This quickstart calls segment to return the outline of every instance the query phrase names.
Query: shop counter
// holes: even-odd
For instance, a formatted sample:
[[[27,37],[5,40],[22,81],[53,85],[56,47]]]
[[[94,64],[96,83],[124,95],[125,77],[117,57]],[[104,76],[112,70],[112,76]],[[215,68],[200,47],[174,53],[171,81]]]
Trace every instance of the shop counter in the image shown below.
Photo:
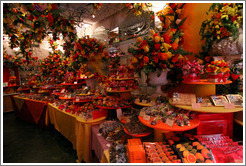
[[[98,124],[102,123],[106,118],[107,117],[104,117],[92,120],[85,121],[80,117],[74,114],[63,111],[49,103],[48,105],[48,109],[47,110],[49,115],[46,123],[50,123],[49,122],[54,125],[55,129],[57,130],[67,138],[73,145],[73,147],[77,152],[78,159],[77,162],[81,162],[82,160],[88,163],[90,162],[91,154],[91,127]]]
[[[16,116],[20,118],[21,119],[33,124],[37,124],[39,126],[44,128],[48,127],[46,122],[47,114],[47,110],[46,112],[48,102],[35,100],[24,98],[16,96],[14,96],[10,99],[12,99],[13,106]]]

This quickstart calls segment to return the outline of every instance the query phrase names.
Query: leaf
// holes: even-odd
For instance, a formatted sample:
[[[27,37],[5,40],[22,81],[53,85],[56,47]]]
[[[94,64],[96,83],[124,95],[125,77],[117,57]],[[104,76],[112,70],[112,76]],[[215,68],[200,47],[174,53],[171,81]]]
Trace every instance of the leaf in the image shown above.
[[[184,25],[182,24],[186,21],[187,17],[186,17],[176,26],[179,27],[182,25]]]

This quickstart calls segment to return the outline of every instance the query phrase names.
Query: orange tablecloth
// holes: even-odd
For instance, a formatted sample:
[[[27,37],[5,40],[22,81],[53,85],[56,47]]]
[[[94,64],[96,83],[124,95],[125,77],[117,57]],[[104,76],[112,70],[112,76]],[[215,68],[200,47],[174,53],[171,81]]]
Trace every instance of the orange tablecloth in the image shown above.
[[[17,116],[18,117],[30,123],[36,124],[42,127],[47,127],[46,118],[47,114],[46,110],[48,102],[41,101],[18,97],[17,96],[13,96],[12,99],[14,110]]]
[[[46,120],[47,124],[49,122],[54,125],[55,128],[62,134],[73,144],[73,148],[76,149],[78,158],[78,162],[80,162],[83,160],[88,163],[90,162],[91,152],[91,126],[94,125],[102,123],[106,118],[107,117],[103,117],[98,119],[87,121],[85,121],[80,117],[70,113],[62,111],[56,107],[51,104],[48,104],[48,109],[47,109],[49,116],[48,115]]]

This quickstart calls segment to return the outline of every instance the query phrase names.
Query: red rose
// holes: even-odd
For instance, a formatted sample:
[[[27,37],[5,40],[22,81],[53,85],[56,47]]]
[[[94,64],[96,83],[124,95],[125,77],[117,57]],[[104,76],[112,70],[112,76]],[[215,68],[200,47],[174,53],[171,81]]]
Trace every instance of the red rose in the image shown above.
[[[169,6],[173,9],[174,9],[176,5],[174,4],[176,3],[170,3]]]
[[[141,44],[141,46],[143,46],[147,45],[147,41],[145,40],[143,40]]]
[[[175,63],[178,61],[178,57],[176,56],[172,58],[172,62]]]
[[[163,34],[163,36],[165,43],[169,43],[170,45],[171,40],[169,36],[167,34]]]
[[[52,10],[57,10],[58,9],[56,4],[51,4],[52,8]]]
[[[53,17],[51,13],[47,13],[49,14],[46,16],[48,19],[49,23],[53,23]]]
[[[33,20],[35,18],[31,15],[28,15],[28,20]]]
[[[156,56],[154,57],[153,58],[154,62],[157,63],[158,63],[159,60],[157,56]]]
[[[148,63],[149,62],[149,58],[146,56],[145,55],[143,59],[144,63]]]
[[[155,49],[159,50],[160,48],[160,44],[156,44],[154,45]]]

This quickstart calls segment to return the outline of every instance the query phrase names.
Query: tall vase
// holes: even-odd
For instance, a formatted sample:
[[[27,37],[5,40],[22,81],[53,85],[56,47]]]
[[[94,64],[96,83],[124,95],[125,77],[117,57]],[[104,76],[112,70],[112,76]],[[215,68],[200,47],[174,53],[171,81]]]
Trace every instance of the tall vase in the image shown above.
[[[162,70],[160,76],[158,76],[158,71],[151,73],[149,73],[149,84],[156,87],[156,91],[154,95],[155,96],[162,94],[163,94],[161,88],[162,85],[164,85],[168,84],[167,76],[168,70]]]

